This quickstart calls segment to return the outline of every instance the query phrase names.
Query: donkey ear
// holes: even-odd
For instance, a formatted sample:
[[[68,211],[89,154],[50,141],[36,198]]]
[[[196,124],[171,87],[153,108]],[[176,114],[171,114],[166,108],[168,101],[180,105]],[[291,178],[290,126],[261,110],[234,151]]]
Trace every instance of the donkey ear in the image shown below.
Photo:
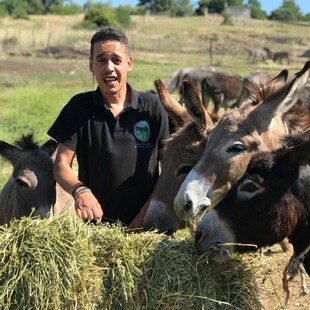
[[[294,147],[285,154],[285,158],[283,158],[284,165],[287,167],[288,166],[293,166],[298,167],[302,165],[305,165],[310,164],[310,141],[306,141],[306,142],[301,143]]]
[[[2,155],[5,159],[9,161],[14,165],[14,163],[16,160],[16,159],[21,151],[19,148],[6,142],[2,141],[0,141],[0,155]]]
[[[186,108],[189,113],[196,124],[198,129],[202,132],[208,132],[214,128],[214,124],[210,116],[204,107],[199,96],[199,91],[196,85],[192,81],[191,79],[187,78],[182,81],[183,96],[185,103]]]
[[[308,79],[310,75],[310,61],[308,61],[303,68],[293,79],[277,90],[273,93],[253,111],[253,120],[258,125],[258,129],[265,130],[269,125],[273,117],[277,115],[282,115],[290,109],[297,101],[307,83]]]
[[[50,156],[52,156],[55,151],[56,151],[58,144],[55,140],[49,139],[51,140],[49,140],[43,144],[40,148]]]
[[[170,118],[171,117],[173,121],[173,122],[176,127],[182,127],[189,119],[189,115],[186,109],[175,99],[171,96],[163,82],[159,79],[158,79],[154,81],[154,82],[157,92],[162,103]]]

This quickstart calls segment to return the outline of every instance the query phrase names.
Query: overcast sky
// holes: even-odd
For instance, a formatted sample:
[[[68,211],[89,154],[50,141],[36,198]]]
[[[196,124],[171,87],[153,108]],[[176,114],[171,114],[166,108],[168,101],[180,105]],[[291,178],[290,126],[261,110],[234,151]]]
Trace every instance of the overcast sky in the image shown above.
[[[259,0],[259,1],[261,5],[261,9],[268,13],[269,14],[274,10],[278,8],[283,5],[283,0]],[[91,2],[95,3],[99,2],[104,3],[112,3],[113,7],[117,7],[120,5],[130,5],[135,6],[140,2],[137,0],[115,0],[111,1],[107,0],[94,0]],[[296,6],[297,4],[300,9],[303,15],[304,14],[310,13],[310,0],[295,0]],[[76,3],[78,3],[82,5],[88,1],[84,0],[72,0]],[[192,2],[195,8],[197,5],[198,1],[195,1],[191,0],[191,4]],[[244,3],[248,2],[245,0]]]

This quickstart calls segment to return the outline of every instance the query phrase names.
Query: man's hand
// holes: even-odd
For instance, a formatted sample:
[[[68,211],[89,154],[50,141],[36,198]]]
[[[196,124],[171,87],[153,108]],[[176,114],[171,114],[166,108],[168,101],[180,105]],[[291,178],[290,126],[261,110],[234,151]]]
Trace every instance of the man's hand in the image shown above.
[[[103,215],[103,212],[101,207],[95,196],[90,192],[84,192],[82,193],[77,195],[77,196],[75,200],[75,206],[76,212],[78,216],[85,220],[101,220]]]

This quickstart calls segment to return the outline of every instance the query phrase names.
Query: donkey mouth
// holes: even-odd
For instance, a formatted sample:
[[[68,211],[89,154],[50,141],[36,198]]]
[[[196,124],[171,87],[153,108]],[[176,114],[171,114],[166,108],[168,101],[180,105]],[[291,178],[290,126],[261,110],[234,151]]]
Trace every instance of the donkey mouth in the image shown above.
[[[207,252],[208,258],[213,261],[219,263],[224,263],[229,260],[231,256],[229,251],[228,247],[218,242],[214,242],[216,243],[213,243],[209,250]]]

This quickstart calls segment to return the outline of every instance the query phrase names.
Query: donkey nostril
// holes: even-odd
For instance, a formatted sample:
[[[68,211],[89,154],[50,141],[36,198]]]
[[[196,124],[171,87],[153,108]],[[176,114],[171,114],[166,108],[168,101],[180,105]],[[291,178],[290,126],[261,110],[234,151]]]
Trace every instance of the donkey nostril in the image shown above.
[[[191,210],[193,205],[192,201],[188,201],[186,204],[184,209],[186,210],[184,211],[190,211]]]

